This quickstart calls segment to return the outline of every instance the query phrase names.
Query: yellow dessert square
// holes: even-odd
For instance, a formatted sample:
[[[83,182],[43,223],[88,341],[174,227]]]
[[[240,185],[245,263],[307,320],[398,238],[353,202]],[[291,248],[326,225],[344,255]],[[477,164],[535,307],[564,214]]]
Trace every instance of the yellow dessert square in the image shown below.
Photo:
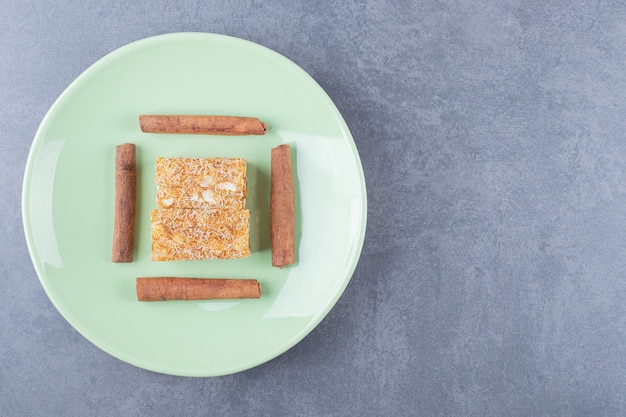
[[[250,216],[248,210],[234,210],[222,209],[218,210],[202,209],[161,209],[151,211],[152,235],[152,261],[216,259],[225,259],[247,257],[250,253],[249,238]]]
[[[246,200],[246,160],[239,158],[157,158],[156,165],[157,205],[162,208],[207,208],[212,209],[219,208],[240,210],[245,208]]]

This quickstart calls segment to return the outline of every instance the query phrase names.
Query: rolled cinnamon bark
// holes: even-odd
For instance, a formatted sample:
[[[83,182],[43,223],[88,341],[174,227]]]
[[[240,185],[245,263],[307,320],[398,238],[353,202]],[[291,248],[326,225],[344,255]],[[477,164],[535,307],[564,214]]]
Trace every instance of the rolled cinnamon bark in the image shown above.
[[[250,117],[230,116],[177,115],[140,115],[139,118],[140,127],[143,132],[152,133],[189,134],[228,135],[264,135],[266,132],[266,125],[257,118]]]
[[[134,144],[129,143],[116,146],[115,189],[115,198],[114,229],[112,249],[112,262],[133,262],[134,231],[136,196],[136,148]]]
[[[136,279],[136,292],[138,301],[196,300],[221,299],[260,299],[261,291],[260,283],[255,279],[234,279],[200,278],[156,277],[142,277]]]
[[[295,215],[294,186],[290,153],[290,147],[287,143],[271,149],[270,207],[270,226],[272,261],[272,265],[282,268],[286,265],[294,263],[295,259]]]

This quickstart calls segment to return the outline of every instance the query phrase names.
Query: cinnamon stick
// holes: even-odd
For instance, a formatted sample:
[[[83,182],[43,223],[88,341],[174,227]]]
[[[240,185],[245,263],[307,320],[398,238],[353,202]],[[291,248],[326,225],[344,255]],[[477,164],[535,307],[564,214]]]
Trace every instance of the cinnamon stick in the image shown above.
[[[289,145],[283,144],[271,150],[270,206],[270,226],[272,261],[272,265],[282,268],[286,265],[294,263],[295,259],[295,214],[294,187]]]
[[[259,282],[255,279],[180,278],[176,277],[143,277],[136,279],[136,292],[138,301],[196,300],[217,299],[238,299],[251,298],[256,299],[260,298],[261,292],[261,288]]]
[[[257,118],[250,117],[230,116],[177,115],[140,115],[139,118],[140,127],[143,132],[152,133],[189,134],[228,135],[264,135],[267,129],[265,124]]]
[[[136,196],[136,148],[134,144],[129,143],[116,146],[115,187],[115,198],[114,229],[112,251],[112,262],[133,262],[134,231]]]

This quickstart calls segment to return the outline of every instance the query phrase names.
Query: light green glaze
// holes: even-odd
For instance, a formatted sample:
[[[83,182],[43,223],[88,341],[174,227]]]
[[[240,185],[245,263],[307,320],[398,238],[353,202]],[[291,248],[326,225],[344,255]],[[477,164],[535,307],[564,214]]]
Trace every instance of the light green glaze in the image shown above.
[[[287,58],[251,42],[221,35],[194,33],[178,33],[149,38],[128,45],[102,58],[75,80],[53,105],[37,131],[26,167],[23,192],[23,215],[25,232],[32,260],[44,289],[57,309],[82,335],[109,354],[134,365],[157,372],[189,376],[216,376],[245,370],[278,356],[306,336],[332,308],[352,276],[363,244],[366,220],[366,191],[361,165],[351,134],[334,104],[312,78]],[[249,161],[248,206],[251,212],[251,257],[239,260],[152,262],[149,211],[155,208],[154,162],[157,156],[242,157]],[[298,263],[282,270],[272,267],[269,244],[269,195],[270,149],[283,142],[292,146],[296,187]],[[137,276],[168,276],[258,278],[264,292],[260,300],[137,303],[134,284]],[[136,143],[138,163],[138,198],[134,262],[127,265],[111,263],[115,145],[126,142]],[[269,125],[267,136],[233,137],[143,134],[138,127],[138,114],[236,114],[259,117]]]

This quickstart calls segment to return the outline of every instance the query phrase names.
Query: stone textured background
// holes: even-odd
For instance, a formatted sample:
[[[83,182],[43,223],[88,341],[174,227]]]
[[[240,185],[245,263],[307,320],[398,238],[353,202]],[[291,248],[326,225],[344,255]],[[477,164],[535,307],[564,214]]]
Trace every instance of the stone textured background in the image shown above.
[[[626,409],[626,4],[621,1],[449,0],[247,1],[38,1],[0,1],[0,184],[2,188],[0,231],[0,416],[383,416],[624,416]],[[94,347],[65,322],[46,297],[30,262],[21,225],[20,202],[24,165],[36,128],[55,99],[77,75],[105,54],[132,41],[156,34],[179,31],[217,32],[254,41],[282,53],[308,71],[335,101],[351,130],[360,153],[368,187],[368,229],[361,260],[343,297],[318,328],[285,354],[252,370],[226,377],[198,379],[159,375],[125,364]]]

